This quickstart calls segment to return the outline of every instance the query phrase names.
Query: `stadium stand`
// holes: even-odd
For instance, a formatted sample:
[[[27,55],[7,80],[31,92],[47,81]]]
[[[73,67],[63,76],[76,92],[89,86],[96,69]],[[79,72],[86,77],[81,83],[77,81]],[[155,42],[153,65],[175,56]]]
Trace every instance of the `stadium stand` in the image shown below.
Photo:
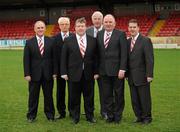
[[[172,12],[166,20],[164,26],[163,25],[161,29],[160,30],[160,32],[155,36],[161,36],[159,37],[164,36],[179,36],[180,34],[180,14],[177,12]]]
[[[128,21],[133,18],[134,18],[138,20],[140,25],[139,24],[140,28],[140,32],[144,35],[147,36],[149,32],[153,26],[157,19],[158,15],[140,15],[138,16],[129,16],[121,17],[116,19],[117,23],[117,25],[116,25],[118,29],[121,29],[126,32],[126,33],[129,37],[128,29],[127,24],[128,26]]]
[[[27,39],[33,36],[34,34],[33,29],[33,25],[35,21],[36,20],[17,20],[19,21],[15,20],[17,21],[1,21],[0,24],[0,39]]]
[[[140,31],[143,35],[148,36],[146,35],[162,37],[163,36],[180,36],[180,14],[173,13],[169,15],[169,17],[165,20],[158,20],[158,16],[157,14],[153,15],[140,15],[133,17],[135,16],[128,16],[120,17],[116,18],[117,23],[116,24],[117,28],[122,30],[126,32],[127,36],[129,35],[127,27],[128,21],[133,18],[139,19],[138,20],[140,24]],[[34,35],[33,26],[35,20],[31,19],[27,20],[23,20],[7,21],[0,21],[0,39],[27,39],[33,36]],[[58,23],[53,25],[48,25],[46,35],[51,36],[57,34],[59,31]],[[74,32],[74,27],[75,19],[79,16],[79,12],[83,11],[81,10],[77,10],[71,18],[71,24],[70,31]],[[90,12],[86,11],[88,15],[85,16],[87,21],[87,26],[88,26],[92,25],[91,21],[91,17],[89,15]],[[151,32],[150,31],[152,30],[150,29],[155,30]],[[152,28],[153,26],[155,28],[153,29]]]
[[[164,37],[173,36],[180,36],[180,11],[173,11],[173,12],[169,14],[170,15],[162,19],[159,13],[158,12],[154,13],[151,15],[144,13],[144,15],[133,15],[133,13],[130,15],[118,16],[117,14],[116,19],[116,27],[126,32],[127,36],[129,36],[128,29],[127,30],[128,21],[133,18],[137,19],[139,21],[140,27],[140,31],[143,35],[148,36]],[[22,20],[1,20],[0,23],[0,38],[1,40],[12,39],[26,39],[30,38],[34,35],[33,26],[34,22],[38,19],[26,19]],[[88,26],[92,25],[91,20],[91,16],[94,11],[99,10],[98,6],[88,6],[84,7],[80,7],[82,8],[77,7],[69,8],[65,10],[65,14],[63,15],[70,17],[71,22],[70,31],[73,32],[74,30],[74,25],[76,18],[81,17],[85,17],[87,21],[87,26]],[[47,28],[46,35],[51,36],[52,36],[58,33],[59,31],[57,20],[59,16],[58,15],[55,19],[54,17],[54,22],[49,25],[47,25]],[[46,20],[46,18],[39,18],[42,20]]]

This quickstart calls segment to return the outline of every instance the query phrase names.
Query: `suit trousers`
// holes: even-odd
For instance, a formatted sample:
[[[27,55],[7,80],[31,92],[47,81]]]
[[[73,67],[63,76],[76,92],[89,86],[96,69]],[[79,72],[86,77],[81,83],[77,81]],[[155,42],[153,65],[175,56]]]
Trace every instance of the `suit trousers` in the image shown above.
[[[131,99],[133,110],[137,118],[143,119],[147,119],[151,118],[151,100],[150,87],[150,83],[148,83],[145,85],[140,86],[136,86],[132,83],[130,84],[128,85],[130,85],[130,89]]]
[[[70,109],[72,116],[73,119],[78,120],[80,119],[80,113],[81,97],[81,92],[83,95],[84,103],[84,107],[87,120],[88,119],[92,119],[90,118],[94,117],[94,86],[94,80],[86,80],[84,76],[84,74],[82,74],[81,80],[77,82],[69,81],[69,86],[70,86],[69,90],[70,100]]]
[[[103,92],[105,100],[104,101],[105,105],[105,109],[107,112],[107,114],[108,118],[117,120],[117,121],[121,120],[122,115],[124,108],[125,103],[124,98],[124,79],[120,80],[117,76],[111,76],[103,75],[101,76],[102,82]]]
[[[65,108],[66,110],[65,100],[66,82],[65,80],[61,78],[57,78],[57,94],[56,92],[57,106],[56,104],[57,108],[57,109],[60,115],[64,115],[65,117],[66,113]]]
[[[97,79],[97,80],[99,91],[100,105],[100,113],[103,117],[107,112],[105,110],[104,99],[105,101],[104,95],[103,97],[104,93],[103,95],[102,81],[100,77]]]
[[[53,119],[54,117],[55,112],[54,107],[52,94],[53,88],[53,80],[49,81],[47,81],[43,79],[40,79],[42,80],[36,82],[34,81],[30,81],[29,84],[29,92],[28,109],[27,117],[28,119],[30,118],[35,119],[37,115],[38,105],[39,99],[40,87],[42,86],[43,93],[44,97],[44,112],[48,120],[49,119]]]

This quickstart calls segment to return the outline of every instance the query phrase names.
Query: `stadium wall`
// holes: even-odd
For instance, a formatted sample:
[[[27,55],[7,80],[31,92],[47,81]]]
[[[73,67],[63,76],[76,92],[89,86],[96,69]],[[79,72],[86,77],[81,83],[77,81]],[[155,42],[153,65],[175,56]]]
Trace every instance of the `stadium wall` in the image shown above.
[[[47,11],[45,9],[41,8],[36,8],[34,9],[27,9],[11,10],[6,10],[2,12],[0,12],[0,19],[1,21],[5,20],[3,21],[14,20],[12,21],[17,20],[31,19],[35,19],[39,18],[44,17],[47,15]]]

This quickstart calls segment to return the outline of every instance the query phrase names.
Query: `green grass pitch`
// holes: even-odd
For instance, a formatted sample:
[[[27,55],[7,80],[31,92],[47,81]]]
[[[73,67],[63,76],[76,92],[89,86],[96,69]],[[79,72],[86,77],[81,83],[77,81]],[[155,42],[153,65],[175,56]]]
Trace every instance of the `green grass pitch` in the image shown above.
[[[28,123],[26,120],[27,105],[28,93],[27,83],[23,77],[23,69],[22,60],[23,52],[20,50],[17,51],[13,50],[0,50],[0,132],[180,132],[180,50],[173,49],[171,50],[155,50],[155,63],[154,78],[153,82],[151,86],[152,102],[152,106],[153,122],[149,125],[143,126],[145,125],[136,124],[132,123],[135,118],[134,114],[132,110],[130,99],[129,88],[126,81],[125,94],[125,107],[122,121],[119,125],[115,124],[108,124],[103,120],[101,118],[99,114],[99,102],[98,89],[99,88],[95,87],[95,117],[97,120],[97,124],[91,124],[86,121],[84,115],[81,115],[81,119],[78,125],[73,125],[68,115],[65,119],[54,122],[48,122],[44,114],[43,109],[43,100],[42,91],[40,96],[38,113],[37,117],[37,121],[33,123]],[[54,85],[54,103],[56,102],[55,97],[56,89]],[[83,106],[81,103],[82,108],[81,113],[84,113]]]

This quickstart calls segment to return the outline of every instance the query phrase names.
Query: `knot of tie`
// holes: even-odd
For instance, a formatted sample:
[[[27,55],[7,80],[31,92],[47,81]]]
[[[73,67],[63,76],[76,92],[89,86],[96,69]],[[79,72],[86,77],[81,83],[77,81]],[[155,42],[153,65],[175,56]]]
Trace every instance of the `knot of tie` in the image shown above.
[[[132,38],[131,41],[131,52],[133,50],[135,43],[135,38]]]
[[[107,32],[106,35],[109,36],[110,36],[110,32]]]
[[[64,33],[63,36],[63,40],[67,37],[68,37],[67,33]]]

